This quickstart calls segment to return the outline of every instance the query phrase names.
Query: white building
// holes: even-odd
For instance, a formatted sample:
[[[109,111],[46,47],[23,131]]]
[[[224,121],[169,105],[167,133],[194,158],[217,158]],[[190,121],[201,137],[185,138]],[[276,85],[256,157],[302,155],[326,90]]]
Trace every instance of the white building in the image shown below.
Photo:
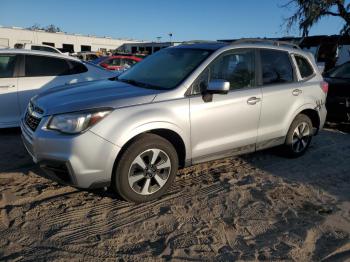
[[[109,37],[104,37],[88,36],[76,34],[68,34],[60,32],[56,33],[52,33],[46,32],[42,30],[37,30],[33,31],[17,27],[13,27],[9,28],[5,27],[0,27],[0,46],[14,48],[16,44],[22,44],[26,43],[41,44],[49,45],[55,47],[64,52],[71,52],[69,53],[84,51],[105,51],[114,50],[118,48],[122,45],[126,43],[136,43],[141,41],[126,39],[113,39]]]
[[[153,54],[153,53],[158,51],[161,49],[166,48],[172,46],[176,46],[182,43],[180,42],[137,42],[135,43],[126,43],[119,47],[119,50],[124,52],[131,53],[142,53]]]

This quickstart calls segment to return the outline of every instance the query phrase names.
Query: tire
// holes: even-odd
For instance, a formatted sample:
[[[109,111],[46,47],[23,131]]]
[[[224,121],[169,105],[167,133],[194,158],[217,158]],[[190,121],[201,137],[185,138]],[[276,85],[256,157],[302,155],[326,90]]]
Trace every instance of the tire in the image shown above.
[[[130,202],[140,203],[150,201],[158,198],[165,193],[172,184],[175,178],[178,168],[178,156],[175,149],[171,143],[165,139],[155,134],[144,134],[131,143],[122,155],[118,162],[112,181],[114,187],[121,197]]]
[[[294,158],[301,156],[305,153],[309,146],[311,142],[313,133],[313,127],[311,119],[307,116],[303,114],[299,114],[293,121],[288,131],[285,142],[284,147],[283,145],[284,152],[287,157]]]

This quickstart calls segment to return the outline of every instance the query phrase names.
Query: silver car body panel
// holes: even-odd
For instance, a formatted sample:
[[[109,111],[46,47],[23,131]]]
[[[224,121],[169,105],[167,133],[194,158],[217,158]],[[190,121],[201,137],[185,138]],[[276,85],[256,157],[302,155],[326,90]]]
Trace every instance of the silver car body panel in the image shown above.
[[[143,133],[161,129],[175,132],[182,140],[185,146],[185,161],[188,165],[227,156],[250,152],[284,143],[285,137],[292,121],[302,111],[308,109],[316,111],[321,119],[319,128],[323,128],[326,112],[324,104],[326,96],[320,86],[322,78],[312,57],[303,51],[284,47],[274,47],[270,45],[256,44],[227,45],[222,44],[201,44],[190,46],[194,48],[211,49],[215,51],[175,89],[162,91],[139,88],[124,83],[109,81],[98,81],[76,85],[76,88],[50,92],[41,94],[31,101],[43,109],[45,115],[36,132],[32,133],[30,138],[24,134],[25,144],[31,145],[33,158],[39,162],[46,159],[57,159],[69,163],[74,171],[74,185],[81,187],[89,187],[98,181],[111,181],[114,164],[120,151],[130,140]],[[214,59],[224,52],[240,48],[253,49],[264,48],[282,50],[308,58],[315,71],[310,79],[302,79],[297,69],[298,82],[280,85],[263,86],[231,91],[224,95],[214,94],[212,102],[205,102],[201,95],[189,95],[188,90],[199,75]],[[101,107],[108,107],[114,109],[110,114],[83,134],[70,136],[45,129],[45,123],[52,115]],[[246,104],[250,97],[256,97],[259,101],[253,105]],[[292,92],[296,89],[302,90],[296,97]],[[22,122],[22,129],[25,134],[27,127]],[[185,45],[171,48],[188,48]]]

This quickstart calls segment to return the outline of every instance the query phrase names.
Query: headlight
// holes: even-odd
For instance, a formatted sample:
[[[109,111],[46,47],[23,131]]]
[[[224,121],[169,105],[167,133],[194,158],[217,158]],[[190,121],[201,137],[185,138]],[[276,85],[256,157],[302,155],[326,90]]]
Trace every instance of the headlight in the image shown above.
[[[57,115],[54,115],[51,119],[48,124],[47,129],[59,131],[63,133],[74,134],[80,133],[84,131],[92,126],[101,120],[110,113],[110,110],[103,110],[105,111],[83,112],[73,113]]]

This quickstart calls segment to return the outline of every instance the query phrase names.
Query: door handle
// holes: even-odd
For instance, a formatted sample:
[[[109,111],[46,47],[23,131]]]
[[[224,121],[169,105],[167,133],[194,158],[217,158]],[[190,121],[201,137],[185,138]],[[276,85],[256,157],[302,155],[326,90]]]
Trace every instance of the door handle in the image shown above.
[[[302,92],[302,90],[298,89],[294,89],[292,92],[293,95],[296,96],[300,95]]]
[[[1,85],[0,88],[11,88],[15,87],[15,85]]]
[[[260,99],[262,98],[252,97],[247,100],[247,104],[252,105],[254,105],[262,100]]]

